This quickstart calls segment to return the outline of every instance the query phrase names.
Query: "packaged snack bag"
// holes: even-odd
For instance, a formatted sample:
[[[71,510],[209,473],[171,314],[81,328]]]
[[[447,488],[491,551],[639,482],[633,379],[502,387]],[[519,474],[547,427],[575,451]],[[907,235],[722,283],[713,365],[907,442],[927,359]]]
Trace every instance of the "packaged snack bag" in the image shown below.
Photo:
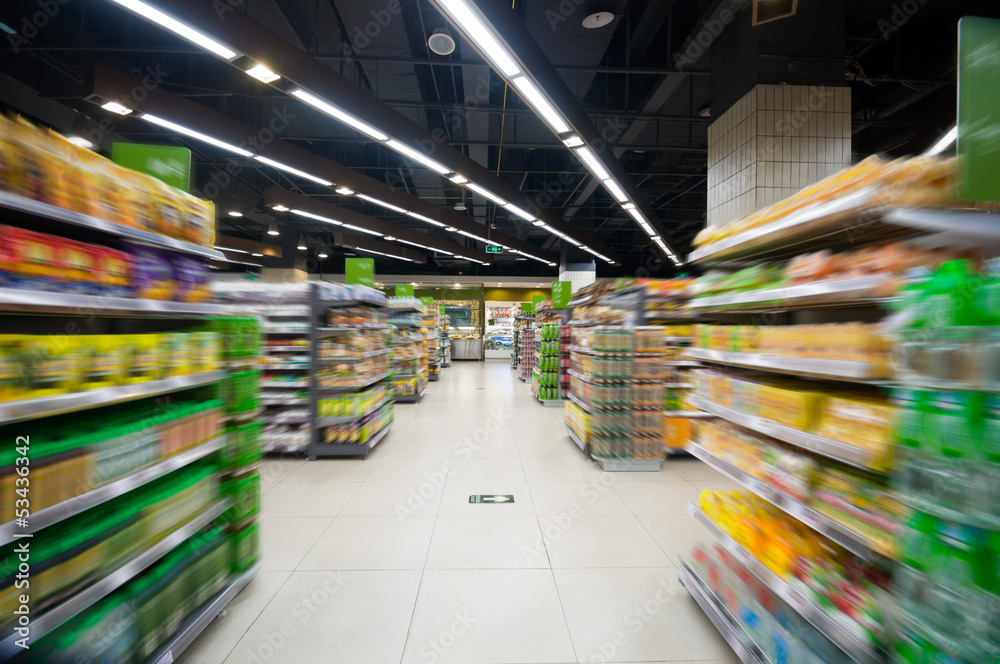
[[[58,288],[62,280],[66,278],[61,249],[63,239],[8,226],[0,226],[0,284],[9,287],[34,290],[52,290]]]
[[[164,252],[137,246],[130,250],[132,258],[132,263],[135,297],[158,300],[170,300],[176,288],[174,272],[171,263]]]
[[[169,256],[177,283],[174,299],[178,301],[189,302],[204,302],[209,298],[210,292],[208,281],[208,271],[202,262],[180,254],[173,254]]]

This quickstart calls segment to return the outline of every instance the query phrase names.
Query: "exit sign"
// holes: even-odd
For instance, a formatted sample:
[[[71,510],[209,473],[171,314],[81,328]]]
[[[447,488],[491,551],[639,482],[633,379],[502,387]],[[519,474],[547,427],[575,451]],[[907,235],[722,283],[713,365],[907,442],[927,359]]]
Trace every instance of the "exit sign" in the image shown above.
[[[486,245],[486,253],[503,253],[503,247],[498,245]]]

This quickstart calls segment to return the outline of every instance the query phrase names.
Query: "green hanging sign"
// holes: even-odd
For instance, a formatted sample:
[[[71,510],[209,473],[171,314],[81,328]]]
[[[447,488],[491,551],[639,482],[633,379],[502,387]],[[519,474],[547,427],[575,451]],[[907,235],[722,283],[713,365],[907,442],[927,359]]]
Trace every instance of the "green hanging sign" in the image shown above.
[[[429,296],[421,296],[420,299],[422,303],[425,307],[433,305],[433,301],[434,301],[433,297]]]
[[[446,313],[446,305],[442,304],[440,304],[438,310],[440,315],[445,315]]]
[[[959,195],[964,200],[1000,201],[1000,137],[1000,32],[1000,20],[976,17],[964,17],[959,22],[958,92],[958,129],[957,148],[960,166]]]
[[[572,294],[572,283],[569,281],[557,281],[552,283],[551,291],[552,295],[552,304],[553,308],[566,308],[571,300]]]
[[[408,297],[412,297],[414,293],[414,286],[406,284],[404,285],[402,284],[395,287],[395,295],[401,297],[405,296]]]
[[[346,258],[345,265],[345,283],[350,284],[357,284],[374,287],[374,258]]]
[[[533,295],[531,305],[531,311],[537,313],[538,308],[538,304],[547,299],[545,295]]]
[[[153,145],[115,142],[112,146],[112,161],[122,166],[157,178],[169,185],[186,192],[190,192],[192,167],[192,158],[190,149],[175,146]]]
[[[521,312],[526,313],[532,313],[533,309],[533,303],[521,303],[520,308]]]

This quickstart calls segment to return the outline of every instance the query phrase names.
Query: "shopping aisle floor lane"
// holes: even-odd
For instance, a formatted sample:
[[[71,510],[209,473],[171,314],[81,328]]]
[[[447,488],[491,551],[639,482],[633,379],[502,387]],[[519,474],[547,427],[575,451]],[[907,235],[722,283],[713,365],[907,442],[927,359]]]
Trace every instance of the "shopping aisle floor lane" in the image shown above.
[[[676,567],[695,541],[707,541],[684,511],[685,503],[721,477],[695,459],[665,462],[661,473],[608,474],[586,458],[565,434],[562,408],[543,408],[504,362],[458,363],[430,385],[421,404],[399,404],[393,430],[365,461],[333,459],[309,463],[295,459],[266,459],[261,468],[267,486],[261,523],[265,572],[248,586],[226,618],[220,619],[183,657],[184,664],[308,664],[335,661],[356,664],[574,664],[582,662],[728,664],[738,661],[676,580]],[[469,495],[513,494],[514,504],[469,504]],[[669,600],[652,607],[659,589],[670,588]]]

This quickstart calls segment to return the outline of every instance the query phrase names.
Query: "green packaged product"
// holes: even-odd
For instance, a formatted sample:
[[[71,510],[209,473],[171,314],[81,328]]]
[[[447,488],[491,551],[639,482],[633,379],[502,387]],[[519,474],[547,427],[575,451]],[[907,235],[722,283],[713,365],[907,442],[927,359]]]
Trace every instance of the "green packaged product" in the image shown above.
[[[982,448],[979,442],[984,418],[984,394],[972,392],[937,392],[931,394],[927,402],[928,416],[928,425],[922,447],[928,451],[932,451],[936,443],[937,452],[943,456],[956,459],[975,459]]]

